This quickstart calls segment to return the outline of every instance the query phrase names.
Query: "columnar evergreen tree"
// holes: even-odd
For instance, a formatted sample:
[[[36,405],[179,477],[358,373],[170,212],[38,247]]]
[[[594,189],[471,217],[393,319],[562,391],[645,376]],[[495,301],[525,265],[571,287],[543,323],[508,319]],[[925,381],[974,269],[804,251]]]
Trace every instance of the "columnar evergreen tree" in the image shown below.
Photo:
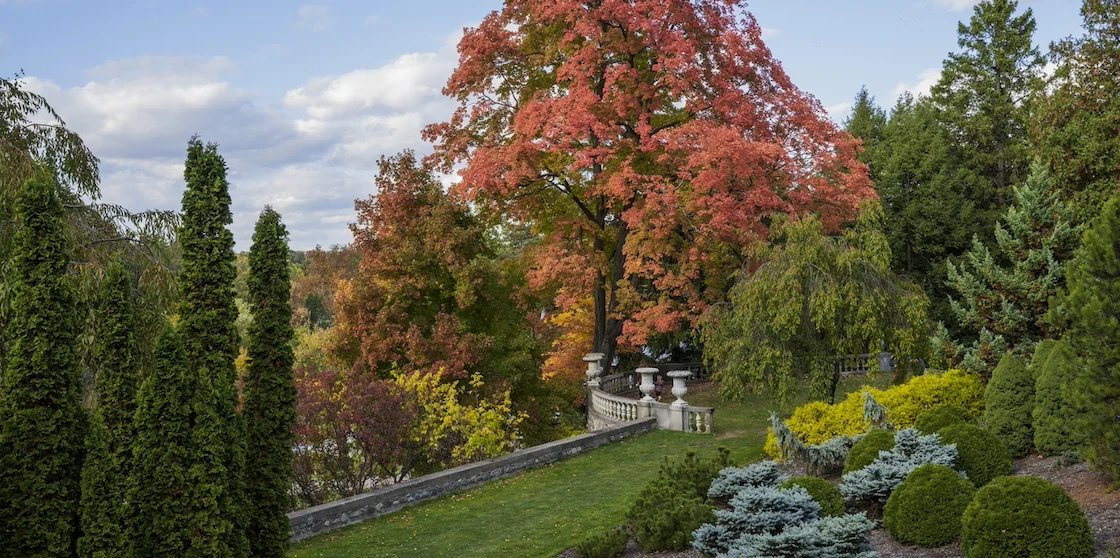
[[[939,110],[938,118],[947,128],[954,141],[956,156],[972,173],[982,179],[968,195],[981,213],[983,229],[988,232],[1000,212],[1011,203],[1011,186],[1022,180],[1030,160],[1028,137],[1028,119],[1032,109],[1032,96],[1041,89],[1044,60],[1032,41],[1036,25],[1031,9],[1016,15],[1018,4],[1015,0],[985,0],[977,5],[969,22],[958,24],[958,44],[962,52],[951,54],[944,62],[941,78],[931,91],[931,99]]]
[[[1113,195],[1084,236],[1082,245],[1068,267],[1069,294],[1065,304],[1070,320],[1069,339],[1076,353],[1083,358],[1084,364],[1080,369],[1073,393],[1076,399],[1086,409],[1084,431],[1089,441],[1088,458],[1090,463],[1120,482],[1120,322],[1117,318],[1120,314],[1120,195]]]
[[[878,184],[879,173],[881,162],[877,149],[883,138],[887,122],[887,115],[884,110],[877,105],[874,98],[870,95],[865,87],[861,87],[855,98],[855,102],[852,111],[843,124],[845,130],[862,141],[863,151],[856,157],[862,162],[868,165],[870,177],[874,183]]]
[[[187,504],[196,523],[190,550],[213,556],[245,556],[248,552],[244,495],[244,469],[245,461],[244,424],[236,409],[237,401],[235,360],[238,353],[238,336],[235,324],[238,314],[233,286],[236,272],[232,233],[226,228],[231,222],[229,186],[226,177],[226,165],[215,144],[204,144],[196,137],[190,140],[185,168],[186,190],[183,196],[183,218],[178,237],[182,252],[182,270],[180,276],[179,332],[183,340],[194,425],[190,478],[200,498]],[[215,464],[214,455],[221,455]]]
[[[1071,37],[1051,45],[1051,57],[1057,68],[1046,97],[1039,107],[1036,127],[1039,153],[1053,168],[1063,191],[1075,208],[1077,222],[1085,223],[1094,218],[1106,201],[1120,186],[1120,78],[1120,4],[1120,0],[1083,0],[1081,11],[1085,35],[1077,38]]]
[[[247,452],[246,469],[249,526],[248,535],[251,555],[255,558],[284,557],[290,533],[290,522],[286,515],[291,503],[289,493],[293,478],[292,461],[294,410],[296,394],[292,376],[293,361],[290,292],[287,232],[278,213],[267,207],[258,220],[249,257],[249,289],[253,320],[249,327],[248,364],[243,386]]]
[[[41,167],[24,185],[16,209],[21,226],[16,234],[12,276],[12,315],[5,334],[9,343],[8,362],[0,390],[0,556],[70,556],[75,549],[80,493],[80,480],[86,422],[80,403],[79,363],[76,357],[76,299],[71,285],[65,275],[69,264],[68,248],[63,235],[63,210],[56,179],[51,171]]]
[[[1070,343],[1062,341],[1055,344],[1045,365],[1037,378],[1035,388],[1035,405],[1032,412],[1034,435],[1034,445],[1039,452],[1045,455],[1059,455],[1068,450],[1083,451],[1088,441],[1086,432],[1083,426],[1085,410],[1076,396],[1076,381],[1079,367],[1083,366]]]
[[[976,236],[972,248],[958,267],[949,262],[947,272],[950,286],[958,293],[950,302],[964,335],[977,339],[986,331],[1001,337],[1008,347],[1021,356],[1029,355],[1037,342],[1056,333],[1047,318],[1049,299],[1060,292],[1065,282],[1064,263],[1070,259],[1078,241],[1078,231],[1071,223],[1073,215],[1068,205],[1061,201],[1047,167],[1036,160],[1024,184],[1014,188],[1014,205],[1006,211],[1002,224],[996,223],[994,230],[996,249],[994,253]],[[985,359],[976,354],[966,355],[972,368],[979,366],[991,370],[1002,355],[990,355]]]
[[[95,356],[99,370],[96,382],[98,399],[91,423],[91,435],[87,443],[88,455],[82,474],[81,524],[83,533],[78,547],[81,557],[111,558],[124,556],[128,546],[123,526],[126,516],[125,509],[127,482],[131,467],[136,399],[139,377],[134,361],[134,320],[132,302],[132,284],[120,261],[114,261],[108,267],[101,286],[97,316],[99,321],[95,339]]]
[[[191,393],[188,388],[186,358],[179,335],[168,325],[157,341],[153,369],[144,377],[137,395],[137,410],[134,423],[136,436],[132,446],[133,454],[128,494],[129,503],[127,524],[132,556],[184,556],[190,547],[192,535],[195,531],[184,492],[191,464]]]
[[[1029,453],[1033,443],[1032,413],[1035,399],[1035,380],[1026,366],[1016,357],[1009,354],[1004,356],[994,371],[985,393],[985,410],[983,419],[986,427],[1006,445],[1012,457],[1024,457]]]

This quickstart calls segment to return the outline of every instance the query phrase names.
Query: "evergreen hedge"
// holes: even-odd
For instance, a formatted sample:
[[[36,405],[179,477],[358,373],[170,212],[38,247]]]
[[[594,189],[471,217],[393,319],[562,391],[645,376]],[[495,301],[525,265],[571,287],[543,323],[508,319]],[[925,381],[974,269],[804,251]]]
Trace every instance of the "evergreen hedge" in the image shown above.
[[[1067,451],[1083,449],[1088,443],[1083,426],[1080,422],[1084,414],[1069,388],[1076,378],[1077,359],[1070,344],[1061,340],[1055,344],[1036,383],[1035,404],[1032,414],[1035,446],[1039,452],[1045,455],[1060,455]]]
[[[972,483],[978,488],[987,484],[996,477],[1012,474],[1013,466],[1011,456],[1003,442],[991,432],[976,426],[967,424],[959,424],[946,427],[938,432],[943,444],[955,444],[957,451],[956,469],[965,472]]]
[[[1094,540],[1087,519],[1077,504],[1059,487],[1047,481],[1034,477],[1005,476],[997,479],[980,489],[965,510],[962,521],[962,549],[968,558],[1002,558],[1014,556],[1029,556],[1033,558],[1087,558],[1093,555]]]
[[[986,389],[985,399],[986,407],[983,419],[986,428],[1002,440],[1013,458],[1023,457],[1030,453],[1033,442],[1032,414],[1035,400],[1035,382],[1029,370],[1014,356],[1006,354],[995,369]]]
[[[76,550],[81,475],[87,420],[80,406],[80,370],[76,353],[77,319],[76,297],[66,274],[70,263],[64,228],[63,209],[54,175],[46,169],[39,169],[23,186],[15,208],[20,224],[14,239],[14,257],[11,263],[11,314],[4,333],[8,345],[7,364],[0,386],[0,551],[9,556],[68,556]]]
[[[955,424],[964,424],[969,423],[968,413],[964,408],[957,405],[947,404],[936,406],[920,414],[913,428],[924,434],[933,434],[945,427]]]
[[[958,472],[944,465],[926,464],[912,471],[890,496],[884,510],[884,525],[893,538],[899,542],[927,547],[940,547],[954,542],[960,535],[962,514],[975,495],[977,489]]]
[[[895,447],[895,433],[889,430],[881,429],[873,429],[863,436],[851,449],[845,462],[843,473],[847,473],[861,469],[869,465],[878,458],[881,451],[889,451]]]
[[[843,496],[837,487],[823,478],[811,476],[802,476],[789,479],[779,485],[780,490],[798,486],[805,489],[821,507],[821,516],[836,517],[844,515],[845,511]]]

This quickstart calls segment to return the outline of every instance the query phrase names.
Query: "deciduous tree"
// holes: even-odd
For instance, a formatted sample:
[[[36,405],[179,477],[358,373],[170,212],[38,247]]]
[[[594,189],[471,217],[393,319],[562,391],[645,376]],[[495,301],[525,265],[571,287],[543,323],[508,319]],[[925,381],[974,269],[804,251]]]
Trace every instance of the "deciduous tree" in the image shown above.
[[[70,261],[63,230],[63,211],[55,176],[49,169],[41,167],[25,182],[16,208],[20,226],[15,236],[12,284],[11,322],[6,325],[10,348],[0,390],[0,541],[0,555],[13,557],[38,556],[65,557],[74,553],[79,524],[80,479],[87,422],[80,405],[80,375],[76,347],[77,340],[76,299],[66,273]]]
[[[564,310],[590,293],[593,303],[593,348],[611,362],[620,338],[624,347],[642,346],[650,335],[691,327],[710,304],[722,298],[730,271],[742,263],[744,248],[766,236],[766,218],[773,213],[817,212],[829,230],[854,217],[859,201],[874,195],[865,166],[857,161],[855,141],[831,122],[817,100],[797,89],[763,43],[761,27],[738,0],[509,0],[463,36],[459,45],[460,63],[443,91],[459,103],[450,121],[428,127],[424,136],[436,143],[435,160],[445,172],[464,164],[453,192],[477,205],[483,213],[534,224],[542,237],[529,282],[534,287],[565,284],[571,296],[558,302]]]

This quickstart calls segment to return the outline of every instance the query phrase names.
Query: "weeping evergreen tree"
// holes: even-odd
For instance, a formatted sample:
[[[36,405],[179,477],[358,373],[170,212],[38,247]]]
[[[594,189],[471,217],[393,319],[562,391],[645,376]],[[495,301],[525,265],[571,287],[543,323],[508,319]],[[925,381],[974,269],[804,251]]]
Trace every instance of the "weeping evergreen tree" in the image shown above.
[[[131,556],[184,556],[189,548],[194,529],[184,493],[191,462],[191,393],[188,389],[186,358],[179,335],[168,325],[157,341],[152,371],[145,376],[138,391],[134,428],[136,436],[132,445],[133,455],[128,488],[128,502],[127,535],[131,543]]]
[[[243,386],[247,452],[246,471],[249,525],[248,535],[251,554],[254,558],[281,558],[286,554],[291,524],[286,514],[291,504],[289,493],[293,478],[292,461],[294,410],[296,393],[292,378],[293,354],[291,343],[292,335],[287,232],[278,213],[267,207],[257,222],[249,257],[249,276],[248,283],[253,320],[249,327],[248,364]]]
[[[1046,317],[1050,298],[1058,294],[1065,284],[1065,262],[1070,259],[1078,241],[1078,230],[1071,223],[1073,215],[1068,205],[1060,200],[1047,166],[1036,160],[1024,184],[1014,188],[1014,205],[1007,210],[1002,223],[995,226],[996,247],[994,252],[977,237],[973,238],[973,246],[958,267],[949,262],[948,269],[949,284],[958,295],[949,301],[964,334],[972,337],[973,345],[954,348],[957,358],[967,368],[975,370],[992,370],[1002,356],[1002,351],[987,349],[1007,347],[1024,358],[1032,352],[1036,343],[1056,333]]]
[[[243,420],[236,410],[237,399],[235,359],[238,352],[237,315],[234,285],[236,270],[232,234],[227,227],[231,222],[229,186],[226,177],[226,165],[215,144],[204,144],[196,137],[190,140],[185,168],[186,190],[183,196],[183,215],[178,237],[182,252],[182,270],[179,278],[180,300],[178,329],[182,339],[186,358],[188,391],[191,395],[192,433],[190,480],[193,486],[186,506],[195,523],[189,555],[239,557],[248,555],[244,485],[245,449]]]
[[[877,202],[865,202],[857,222],[838,239],[824,234],[820,221],[811,216],[774,224],[769,242],[754,255],[761,264],[756,270],[744,273],[729,293],[729,305],[714,308],[702,329],[705,359],[712,365],[723,396],[738,397],[745,393],[747,386],[770,386],[780,406],[789,402],[794,388],[803,377],[809,379],[812,399],[825,399],[834,394],[839,376],[833,360],[842,355],[888,351],[895,357],[898,377],[915,368],[924,353],[929,331],[927,314],[928,302],[920,287],[895,275],[890,269],[891,253],[886,239],[881,230],[883,214]]]
[[[12,314],[5,333],[9,346],[7,366],[0,389],[0,557],[70,556],[75,549],[86,421],[80,405],[80,375],[76,349],[76,298],[66,275],[69,264],[68,250],[63,234],[63,211],[54,174],[42,167],[24,184],[16,210],[21,225],[16,234],[12,275]]]
[[[1117,318],[1120,314],[1120,195],[1114,195],[1105,205],[1097,219],[1093,221],[1068,269],[1069,295],[1064,304],[1070,320],[1069,338],[1074,350],[1083,360],[1072,391],[1076,401],[1085,409],[1083,430],[1088,440],[1088,462],[1120,482],[1120,322]]]
[[[81,524],[83,533],[78,545],[79,555],[85,558],[112,558],[126,556],[127,540],[122,526],[127,516],[125,509],[127,482],[131,467],[136,399],[139,377],[134,360],[134,326],[131,280],[119,260],[111,263],[102,282],[97,315],[99,321],[95,339],[95,359],[99,369],[96,381],[97,405],[92,415],[91,434],[87,443],[88,456],[82,474]]]

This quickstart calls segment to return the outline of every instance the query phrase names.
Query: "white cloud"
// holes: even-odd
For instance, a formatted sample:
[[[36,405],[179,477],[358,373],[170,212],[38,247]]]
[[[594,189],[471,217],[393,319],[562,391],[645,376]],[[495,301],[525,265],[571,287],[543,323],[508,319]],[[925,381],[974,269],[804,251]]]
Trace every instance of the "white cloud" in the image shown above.
[[[825,110],[833,121],[839,124],[845,119],[853,106],[851,102],[846,102],[825,106]]]
[[[915,97],[924,96],[928,95],[932,87],[939,81],[941,74],[940,68],[933,68],[924,70],[918,74],[916,82],[912,83],[899,82],[892,92],[892,96],[896,98],[904,93],[908,91]]]
[[[770,39],[775,37],[781,34],[783,32],[779,29],[775,28],[763,27],[762,30],[762,39]]]
[[[335,24],[337,20],[331,12],[329,6],[321,4],[304,4],[297,12],[297,27],[316,32],[324,32],[330,30]]]
[[[971,8],[980,2],[980,0],[936,0],[937,4],[952,11],[962,11]]]
[[[448,119],[454,104],[439,93],[456,62],[457,35],[438,52],[407,54],[378,67],[313,79],[287,93],[281,103],[263,103],[256,94],[230,83],[237,64],[226,58],[144,57],[107,62],[87,72],[86,83],[69,88],[35,77],[26,78],[28,89],[42,94],[101,159],[103,199],[134,209],[178,208],[183,188],[182,168],[187,139],[197,132],[203,140],[216,142],[228,165],[234,205],[234,231],[240,251],[248,248],[253,225],[263,205],[270,204],[283,214],[295,249],[349,242],[351,237],[346,224],[354,221],[353,200],[372,194],[377,158],[408,148],[427,150],[419,134],[424,125]]]

